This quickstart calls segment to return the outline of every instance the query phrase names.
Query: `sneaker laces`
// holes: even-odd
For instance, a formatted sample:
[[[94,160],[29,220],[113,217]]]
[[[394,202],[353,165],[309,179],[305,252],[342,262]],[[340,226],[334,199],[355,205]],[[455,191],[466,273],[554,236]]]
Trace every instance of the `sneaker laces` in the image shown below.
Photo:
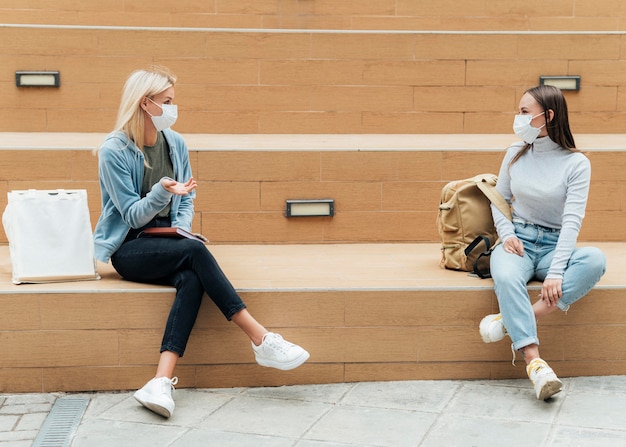
[[[294,346],[293,344],[283,339],[283,338],[280,334],[272,333],[266,333],[263,338],[262,345],[265,344],[265,346],[275,351],[285,354],[290,348]]]
[[[513,342],[511,345],[512,359],[512,365],[515,366],[516,354],[517,351],[516,350],[514,347],[514,346]]]
[[[527,372],[529,376],[531,372],[538,374],[541,370],[547,366],[547,364],[542,359],[538,358],[532,360],[529,364],[527,368]]]
[[[159,381],[161,385],[161,391],[164,393],[172,393],[176,390],[174,386],[178,384],[178,378],[174,377],[171,379],[165,377],[160,380]]]

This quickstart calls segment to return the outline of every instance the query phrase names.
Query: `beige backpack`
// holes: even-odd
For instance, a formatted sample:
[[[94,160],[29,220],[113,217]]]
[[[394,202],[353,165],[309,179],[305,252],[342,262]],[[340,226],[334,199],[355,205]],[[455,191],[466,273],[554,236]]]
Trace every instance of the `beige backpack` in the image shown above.
[[[442,244],[441,249],[442,255],[440,264],[442,268],[472,272],[481,278],[490,278],[489,267],[489,255],[499,241],[494,225],[490,206],[492,202],[511,220],[511,213],[510,207],[503,197],[495,190],[497,176],[493,174],[481,174],[474,177],[448,183],[442,188],[437,221],[437,225]]]

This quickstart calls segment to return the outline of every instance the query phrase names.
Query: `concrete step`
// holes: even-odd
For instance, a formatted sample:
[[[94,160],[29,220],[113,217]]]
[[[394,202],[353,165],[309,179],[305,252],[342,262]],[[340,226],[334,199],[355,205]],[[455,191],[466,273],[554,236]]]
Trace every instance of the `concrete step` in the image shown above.
[[[264,326],[305,347],[312,354],[308,363],[293,371],[281,372],[257,366],[247,338],[231,323],[227,322],[208,298],[204,301],[186,353],[176,371],[187,387],[230,387],[391,380],[508,378],[524,377],[523,361],[518,357],[517,368],[512,368],[509,341],[484,346],[476,330],[481,317],[498,309],[491,281],[470,277],[466,273],[439,269],[439,244],[342,244],[334,245],[213,245],[209,246],[253,314]],[[11,270],[8,246],[0,246],[0,335],[3,364],[0,368],[1,392],[77,391],[130,389],[139,388],[154,371],[165,322],[174,296],[173,288],[133,283],[121,279],[109,265],[98,264],[102,280],[48,284],[10,284]],[[598,243],[608,256],[608,271],[594,290],[565,314],[549,315],[539,326],[543,357],[559,368],[560,376],[626,374],[626,308],[624,300],[626,249],[625,243]],[[538,284],[530,284],[531,297],[536,295]]]

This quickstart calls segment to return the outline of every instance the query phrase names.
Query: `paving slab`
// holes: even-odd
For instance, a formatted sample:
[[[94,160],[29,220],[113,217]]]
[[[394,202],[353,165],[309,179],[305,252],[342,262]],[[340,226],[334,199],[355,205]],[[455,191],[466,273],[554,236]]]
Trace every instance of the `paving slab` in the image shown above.
[[[0,395],[0,447],[30,446],[43,425],[46,413],[58,398],[70,395],[89,398],[89,405],[72,440],[71,447],[151,447],[155,446],[172,447],[214,446],[225,447],[363,447],[516,446],[569,447],[626,446],[626,376],[564,378],[563,391],[548,401],[537,401],[529,380],[425,381],[373,382],[228,389],[184,389],[175,391],[176,409],[172,418],[165,419],[141,407],[129,392],[66,394],[61,393]]]

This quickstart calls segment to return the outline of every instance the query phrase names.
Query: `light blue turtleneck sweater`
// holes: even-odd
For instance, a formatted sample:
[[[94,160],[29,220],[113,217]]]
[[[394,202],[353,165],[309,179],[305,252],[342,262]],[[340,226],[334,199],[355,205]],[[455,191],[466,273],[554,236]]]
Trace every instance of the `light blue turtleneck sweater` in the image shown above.
[[[548,137],[538,138],[520,159],[509,167],[510,160],[519,152],[524,143],[516,143],[508,148],[502,163],[498,177],[496,188],[512,206],[512,214],[514,218],[542,226],[561,229],[554,256],[547,278],[562,278],[568,261],[575,246],[585,213],[590,181],[591,169],[589,160],[583,153],[570,151],[561,147]],[[515,235],[513,224],[492,204],[492,212],[499,237],[503,242]]]

